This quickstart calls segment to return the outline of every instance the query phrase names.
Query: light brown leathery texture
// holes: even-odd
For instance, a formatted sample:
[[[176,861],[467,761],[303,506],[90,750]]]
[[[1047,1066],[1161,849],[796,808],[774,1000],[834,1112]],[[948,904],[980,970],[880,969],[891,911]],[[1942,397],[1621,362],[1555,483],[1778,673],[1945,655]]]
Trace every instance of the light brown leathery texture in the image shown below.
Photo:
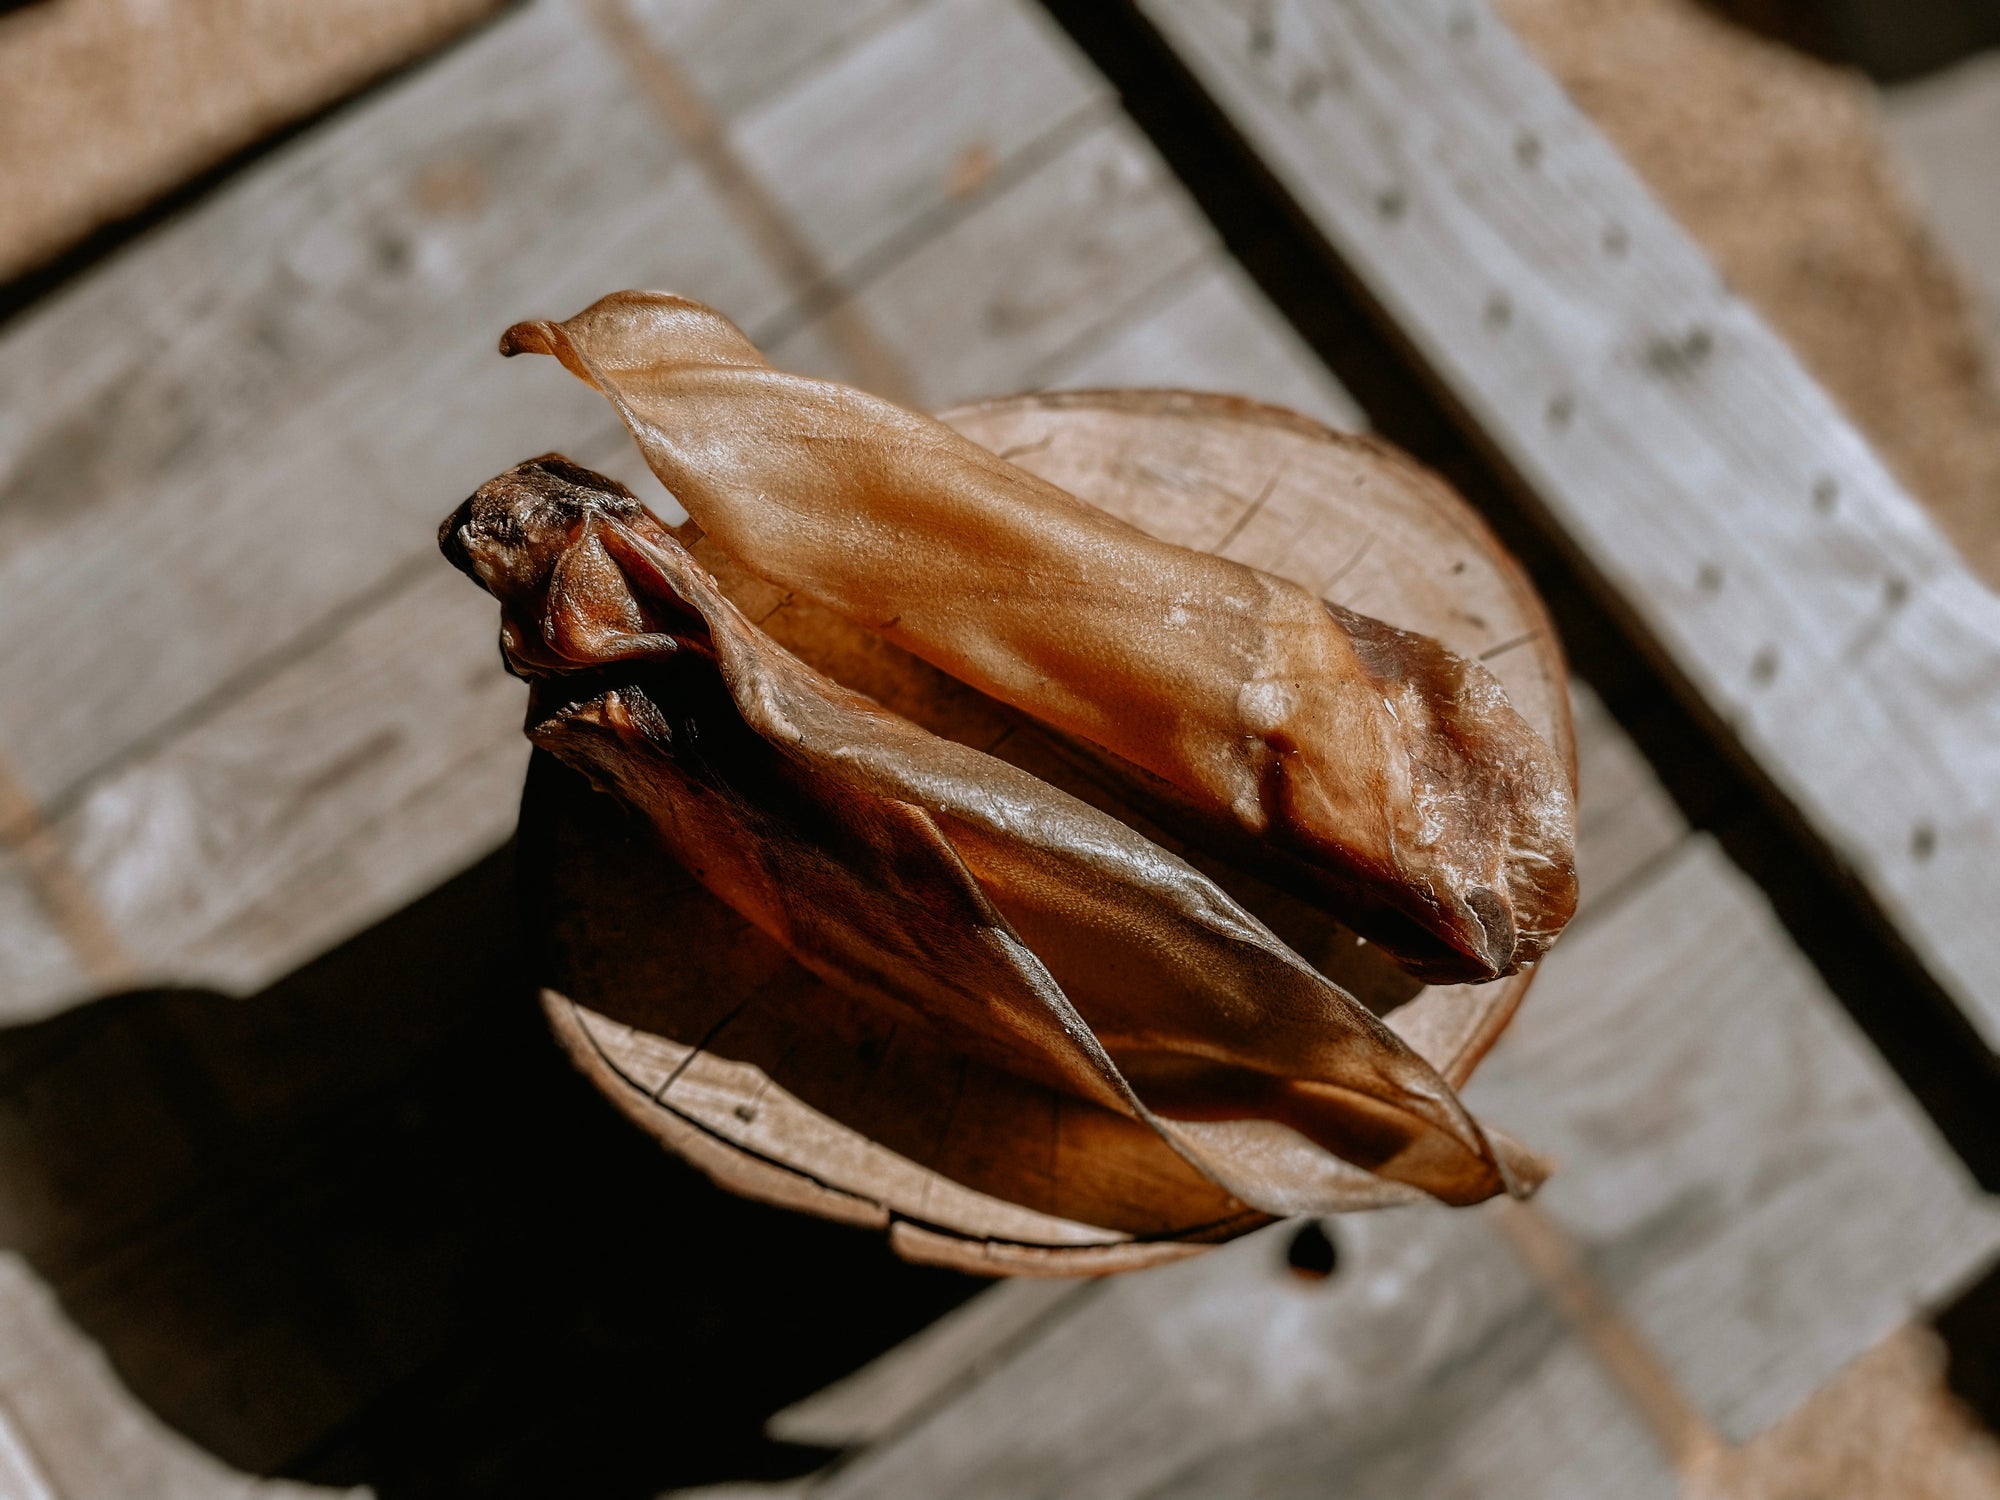
[[[1506,1166],[1443,1080],[1390,1030],[1306,964],[1200,874],[1118,822],[1005,763],[929,734],[813,671],[748,624],[674,538],[616,486],[552,458],[525,465],[486,485],[443,529],[447,553],[501,599],[509,662],[537,683],[530,735],[645,812],[681,864],[815,972],[847,992],[926,1024],[975,1057],[1148,1123],[1183,1157],[1246,1204],[1279,1213],[1371,1206],[1419,1190],[1455,1203],[1530,1184],[1534,1168],[1503,1142]]]
[[[1489,673],[1427,640],[1325,605],[1302,588],[1249,567],[1152,539],[1001,460],[934,421],[848,387],[772,371],[734,325],[701,305],[659,293],[609,296],[567,323],[525,322],[507,332],[503,352],[549,352],[613,400],[656,472],[718,547],[756,574],[827,604],[975,687],[1097,748],[1163,819],[1318,896],[1417,973],[1437,983],[1493,977],[1534,961],[1575,906],[1573,808],[1566,767],[1512,709]]]

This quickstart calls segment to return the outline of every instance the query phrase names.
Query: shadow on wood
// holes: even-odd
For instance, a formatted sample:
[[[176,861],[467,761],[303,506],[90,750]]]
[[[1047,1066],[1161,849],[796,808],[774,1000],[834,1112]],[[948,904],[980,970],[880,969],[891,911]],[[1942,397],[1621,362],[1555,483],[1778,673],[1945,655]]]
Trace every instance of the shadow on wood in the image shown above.
[[[1947,1379],[1953,1392],[1977,1413],[1987,1427],[2000,1434],[2000,1262],[1995,1262],[1932,1320],[1948,1351]]]
[[[901,1340],[977,1289],[979,1281],[900,1263],[877,1237],[749,1203],[717,1190],[631,1129],[562,1060],[525,989],[506,851],[247,1002],[190,991],[123,994],[0,1037],[0,1235],[55,1288],[67,1316],[106,1351],[126,1387],[174,1427],[237,1469],[373,1487],[381,1497],[530,1494],[650,1495],[675,1485],[806,1472],[827,1455],[765,1440],[764,1418]]]

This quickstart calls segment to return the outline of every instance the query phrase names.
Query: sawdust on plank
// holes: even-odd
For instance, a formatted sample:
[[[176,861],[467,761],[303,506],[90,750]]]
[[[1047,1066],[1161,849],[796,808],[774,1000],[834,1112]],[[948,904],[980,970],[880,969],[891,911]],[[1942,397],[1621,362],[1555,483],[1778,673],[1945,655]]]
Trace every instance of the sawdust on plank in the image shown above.
[[[132,214],[230,154],[340,98],[500,8],[504,0],[323,0],[275,5],[264,0],[45,0],[0,18],[0,281],[26,272],[113,220]]]

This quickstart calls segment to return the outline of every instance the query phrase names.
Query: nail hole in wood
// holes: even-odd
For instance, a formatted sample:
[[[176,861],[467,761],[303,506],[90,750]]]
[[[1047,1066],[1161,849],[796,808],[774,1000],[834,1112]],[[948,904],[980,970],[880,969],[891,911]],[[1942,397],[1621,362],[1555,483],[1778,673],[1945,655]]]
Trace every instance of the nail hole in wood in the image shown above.
[[[1831,476],[1822,476],[1814,482],[1812,490],[1812,500],[1815,510],[1823,515],[1830,515],[1836,507],[1838,498],[1838,484]]]
[[[1601,241],[1604,252],[1614,258],[1622,257],[1629,248],[1629,238],[1626,230],[1621,225],[1613,224],[1605,228]]]
[[[733,1113],[739,1120],[747,1124],[754,1122],[757,1115],[757,1110],[755,1106],[747,1102],[742,1102],[734,1106]]]
[[[1401,187],[1389,187],[1379,192],[1376,199],[1376,208],[1379,216],[1386,221],[1393,222],[1401,218],[1407,207],[1407,196]]]
[[[1884,580],[1883,589],[1883,597],[1886,606],[1891,609],[1899,608],[1907,601],[1909,594],[1909,585],[1906,579],[1898,575],[1891,575]]]
[[[1484,310],[1484,319],[1488,327],[1497,330],[1505,329],[1511,324],[1512,306],[1510,298],[1504,292],[1494,292],[1487,300]]]
[[[1308,1219],[1293,1234],[1286,1250],[1286,1262],[1291,1271],[1301,1279],[1317,1282],[1330,1278],[1338,1268],[1339,1256],[1337,1244],[1322,1219]]]
[[[1917,861],[1927,861],[1935,854],[1937,843],[1937,833],[1935,827],[1927,822],[1920,822],[1914,827],[1911,837],[1911,854]]]
[[[1666,335],[1655,336],[1646,346],[1644,362],[1653,373],[1664,378],[1689,375],[1694,372],[1712,351],[1713,343],[1712,337],[1706,328],[1697,326],[1679,339]]]
[[[1575,413],[1575,400],[1569,393],[1558,393],[1549,400],[1546,409],[1546,418],[1550,426],[1560,429],[1568,426]]]
[[[1753,683],[1759,687],[1768,686],[1775,680],[1779,669],[1779,654],[1774,646],[1765,646],[1756,653],[1750,665],[1750,676]]]
[[[1702,593],[1711,595],[1719,592],[1723,585],[1724,575],[1722,568],[1713,562],[1704,562],[1699,568],[1697,576],[1697,587]]]
[[[1524,132],[1516,138],[1514,149],[1517,160],[1524,167],[1533,168],[1540,162],[1543,152],[1543,146],[1539,137],[1532,132]]]

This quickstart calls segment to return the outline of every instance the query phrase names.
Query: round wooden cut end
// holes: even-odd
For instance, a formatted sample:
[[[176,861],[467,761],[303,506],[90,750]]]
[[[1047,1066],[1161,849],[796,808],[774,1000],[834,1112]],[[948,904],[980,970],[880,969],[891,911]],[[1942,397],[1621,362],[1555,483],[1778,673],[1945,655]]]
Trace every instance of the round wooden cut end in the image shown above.
[[[761,1200],[887,1231],[903,1256],[989,1274],[1097,1275],[1184,1256],[1269,1222],[1201,1178],[1139,1123],[977,1063],[929,1035],[850,1000],[815,979],[665,857],[629,813],[550,758],[537,754],[522,807],[522,865],[547,926],[542,1001],[569,1055],[630,1118],[727,1188]],[[1478,518],[1442,481],[1384,445],[1241,399],[1157,390],[1031,394],[954,409],[943,419],[995,452],[1152,533],[1290,577],[1336,603],[1438,639],[1495,672],[1518,709],[1574,764],[1563,657],[1531,586]],[[698,550],[745,612],[814,665],[933,729],[1019,763],[1186,852],[1005,710],[823,610],[785,597]],[[1479,986],[1421,987],[1324,915],[1198,856],[1196,861],[1285,939],[1389,1022],[1454,1085],[1462,1084],[1518,1006],[1531,974]]]

